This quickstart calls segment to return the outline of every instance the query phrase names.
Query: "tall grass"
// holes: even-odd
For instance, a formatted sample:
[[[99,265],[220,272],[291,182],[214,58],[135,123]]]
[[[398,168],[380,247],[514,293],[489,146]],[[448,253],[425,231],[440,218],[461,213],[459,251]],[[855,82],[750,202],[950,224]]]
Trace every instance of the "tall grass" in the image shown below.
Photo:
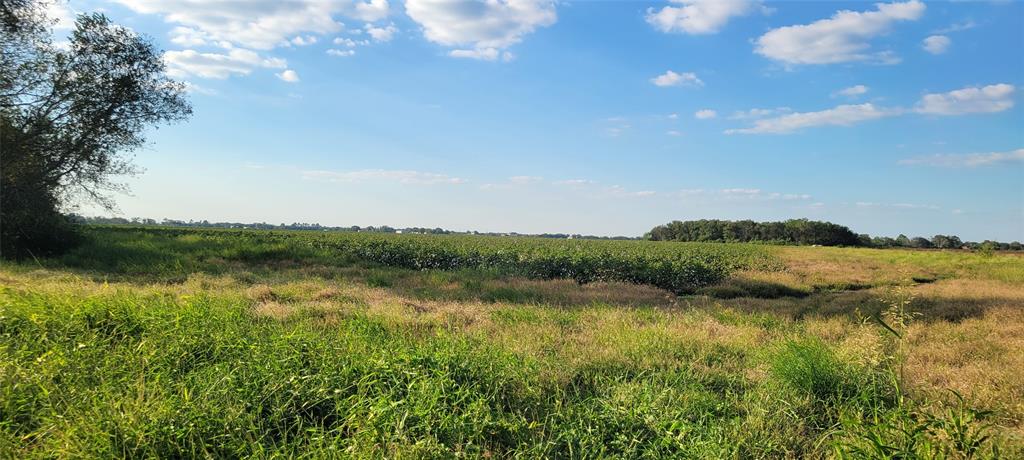
[[[367,276],[327,280],[293,267],[322,264],[345,265],[334,250],[265,242],[248,246],[247,235],[230,232],[216,238],[118,230],[97,234],[93,244],[41,271],[36,264],[0,267],[0,458],[214,457],[399,458],[920,458],[1013,456],[1024,452],[1019,442],[999,436],[989,425],[997,419],[964,400],[945,406],[910,392],[898,371],[909,350],[906,330],[913,326],[912,301],[899,304],[878,322],[840,323],[883,347],[857,351],[877,359],[853,360],[844,348],[809,333],[808,321],[795,321],[767,313],[743,313],[726,308],[693,309],[593,304],[573,307],[472,301],[419,301],[366,285]],[[378,272],[358,265],[343,267],[353,273]],[[445,271],[441,283],[465,274]]]

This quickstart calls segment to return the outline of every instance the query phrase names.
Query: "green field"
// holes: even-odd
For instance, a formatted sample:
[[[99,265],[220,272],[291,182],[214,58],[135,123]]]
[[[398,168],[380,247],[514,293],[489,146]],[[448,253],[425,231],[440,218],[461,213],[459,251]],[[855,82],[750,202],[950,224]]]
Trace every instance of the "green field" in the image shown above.
[[[776,458],[784,457],[903,458],[1021,458],[1024,446],[1024,258],[1018,254],[606,241],[576,241],[489,237],[91,227],[86,244],[62,258],[3,264],[0,276],[0,458],[212,457],[409,458]]]

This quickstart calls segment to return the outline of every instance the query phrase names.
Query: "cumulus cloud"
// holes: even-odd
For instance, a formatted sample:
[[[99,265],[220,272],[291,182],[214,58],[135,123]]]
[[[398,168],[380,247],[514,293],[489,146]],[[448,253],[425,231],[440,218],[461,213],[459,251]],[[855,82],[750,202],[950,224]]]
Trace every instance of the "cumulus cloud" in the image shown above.
[[[317,43],[318,40],[316,36],[309,35],[305,36],[297,35],[290,40],[289,43],[296,46],[306,46],[311,45]]]
[[[712,34],[718,32],[731,18],[745,15],[760,9],[760,1],[748,0],[671,0],[672,4],[657,10],[651,8],[647,9],[646,21],[656,29],[663,32],[676,32],[696,35],[701,34]]]
[[[390,13],[390,6],[388,0],[370,0],[364,2],[358,1],[354,2],[350,8],[345,9],[346,15],[364,21],[371,22],[378,21],[387,17]]]
[[[487,60],[511,59],[512,55],[501,51],[521,41],[524,36],[533,32],[538,28],[550,26],[558,20],[554,2],[550,0],[492,0],[485,2],[456,2],[441,0],[407,0],[405,5],[407,15],[422,27],[424,35],[428,40],[441,45],[460,48],[451,52],[449,56]]]
[[[864,85],[857,85],[845,88],[844,88],[833,93],[833,97],[841,96],[853,98],[864,94],[868,92],[869,88]]]
[[[375,42],[386,42],[390,41],[398,30],[393,24],[389,24],[386,26],[376,26],[368,24],[363,27]]]
[[[287,69],[275,75],[283,81],[290,83],[296,83],[300,81],[298,74],[293,70]]]
[[[757,39],[755,52],[768,58],[788,64],[826,64],[861,61],[884,63],[896,63],[899,59],[890,52],[872,52],[870,40],[888,31],[895,22],[917,20],[922,16],[926,8],[924,3],[918,0],[899,3],[879,3],[873,11],[860,12],[844,10],[838,12],[828,19],[823,19],[809,24],[788,26],[772,29]]]
[[[365,170],[347,171],[308,170],[300,172],[304,179],[334,182],[356,183],[361,182],[392,182],[415,185],[441,185],[448,184],[452,185],[466,183],[465,179],[450,176],[444,174],[407,170],[363,169]]]
[[[944,93],[927,94],[921,98],[915,109],[918,113],[932,115],[957,115],[975,113],[991,113],[1004,111],[1014,106],[1013,94],[1016,89],[1013,85],[1003,83],[981,87],[969,87]]]
[[[725,134],[782,134],[789,133],[806,128],[820,126],[848,126],[862,122],[899,114],[900,110],[880,108],[868,103],[856,105],[841,105],[831,109],[814,112],[793,113],[772,118],[756,120],[753,127],[725,130]]]
[[[668,70],[663,74],[650,79],[653,84],[660,87],[683,86],[699,87],[704,86],[704,82],[697,77],[695,73],[689,72],[677,73],[671,70]]]
[[[1020,163],[1024,162],[1024,148],[1003,152],[996,152],[961,154],[939,154],[919,157],[902,160],[898,163],[905,165],[921,165],[952,168],[970,168],[986,166],[991,166],[1014,163]]]
[[[933,35],[926,38],[922,41],[922,47],[929,53],[936,55],[945,53],[951,44],[951,39],[943,35]]]
[[[169,33],[171,42],[184,47],[193,47],[206,45],[209,39],[209,37],[204,33],[198,30],[189,27],[177,26],[172,29]]]
[[[368,45],[370,42],[367,40],[353,40],[349,38],[342,37],[338,37],[333,39],[332,43],[336,45],[340,45],[345,46],[349,48],[354,48],[361,45]]]
[[[386,0],[361,1],[293,0],[286,1],[270,0],[230,1],[188,0],[115,0],[137,13],[161,15],[167,22],[188,28],[188,35],[195,47],[199,40],[231,43],[245,48],[266,50],[289,43],[290,38],[303,34],[322,34],[335,33],[343,28],[343,24],[333,18],[336,14],[366,21],[374,21],[382,19],[388,15],[389,6]],[[184,37],[182,28],[175,37]]]
[[[247,75],[257,68],[265,68],[284,69],[287,61],[277,58],[266,58],[251,50],[239,49],[233,49],[224,54],[218,53],[201,53],[194,50],[174,51],[167,51],[164,55],[164,60],[167,65],[169,75],[178,78],[190,76],[197,76],[202,78],[223,79],[233,75]]]
[[[695,112],[695,118],[703,120],[716,118],[717,112],[711,109],[703,109]]]

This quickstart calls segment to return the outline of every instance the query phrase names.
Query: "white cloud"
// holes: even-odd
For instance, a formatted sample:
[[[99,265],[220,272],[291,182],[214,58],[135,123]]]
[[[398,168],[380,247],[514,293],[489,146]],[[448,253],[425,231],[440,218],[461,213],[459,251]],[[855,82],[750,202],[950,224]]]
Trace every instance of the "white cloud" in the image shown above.
[[[894,63],[899,61],[891,52],[871,52],[870,40],[888,31],[894,22],[918,20],[926,9],[925,4],[917,0],[899,3],[878,3],[875,11],[859,12],[845,10],[839,11],[830,18],[817,21],[810,24],[789,26],[772,29],[757,39],[755,52],[768,58],[790,64],[825,64],[862,61],[885,63]]]
[[[915,204],[907,203],[887,203],[865,202],[858,202],[854,204],[861,208],[884,208],[907,209],[939,210],[941,207],[934,205]]]
[[[55,21],[52,27],[56,30],[70,30],[75,28],[75,13],[69,9],[66,1],[60,0],[51,0],[43,3],[44,11],[48,18]]]
[[[300,81],[298,74],[294,70],[288,69],[282,72],[275,74],[280,80],[290,83],[296,83]]]
[[[603,192],[613,197],[622,197],[631,198],[629,197],[639,198],[655,196],[657,192],[650,190],[630,191],[618,185],[614,185],[609,187],[604,188]]]
[[[340,57],[347,57],[352,56],[356,53],[354,49],[341,50],[332,48],[327,50],[326,53],[331,56]]]
[[[448,54],[453,57],[463,57],[487,60],[497,60],[499,56],[508,61],[513,55],[500,52],[521,41],[525,35],[533,32],[538,28],[552,25],[558,20],[554,2],[550,0],[491,0],[484,2],[468,2],[437,0],[407,0],[405,5],[407,15],[423,27],[424,36],[429,40],[440,45],[460,48]]]
[[[743,188],[731,188],[727,189],[722,189],[721,192],[726,195],[757,195],[761,193],[761,189]]]
[[[676,130],[670,130],[666,132],[667,135],[677,137],[677,136],[681,136],[682,134],[680,131]]]
[[[898,163],[906,165],[922,165],[953,168],[971,168],[983,166],[991,166],[1003,164],[1024,162],[1024,148],[1005,152],[972,153],[968,154],[939,154],[902,160]]]
[[[209,37],[204,33],[198,30],[189,27],[177,26],[172,29],[169,33],[171,37],[170,41],[175,44],[187,47],[194,47],[207,44]]]
[[[656,11],[653,7],[647,10],[646,20],[656,29],[663,32],[677,32],[691,34],[712,34],[718,32],[731,18],[746,15],[758,9],[759,1],[749,0],[671,0],[671,3],[679,6],[666,6]]]
[[[186,81],[182,83],[184,83],[185,87],[185,91],[190,93],[206,95],[216,95],[217,93],[215,90],[201,86],[191,82]]]
[[[382,27],[366,24],[364,27],[367,33],[372,37],[374,41],[381,42],[386,42],[390,41],[398,30],[392,23]]]
[[[554,182],[556,185],[577,186],[591,185],[595,183],[595,182],[591,180],[581,179],[567,179]]]
[[[943,35],[933,35],[926,38],[922,41],[922,47],[928,52],[935,55],[942,54],[947,51],[948,48],[951,44],[951,39]]]
[[[793,113],[773,118],[762,119],[755,121],[753,127],[747,128],[726,130],[725,134],[781,134],[790,133],[805,128],[819,126],[849,126],[861,122],[899,114],[900,110],[879,108],[869,103],[857,105],[841,105],[834,108],[816,112]]]
[[[345,46],[349,48],[354,48],[361,45],[368,45],[370,41],[366,40],[360,40],[356,41],[349,38],[338,37],[334,39],[333,38],[332,43],[336,45],[341,45]]]
[[[458,49],[448,52],[449,56],[457,58],[465,58],[489,61],[497,61],[499,58],[506,62],[513,60],[515,55],[507,51],[502,51],[496,48],[477,48],[475,49]]]
[[[695,118],[703,120],[716,118],[717,112],[711,109],[703,109],[699,110],[694,114]]]
[[[297,46],[306,46],[314,44],[318,41],[317,37],[312,35],[300,36],[302,35],[297,35],[290,40],[290,43]]]
[[[675,120],[679,118],[678,114],[677,113],[673,113],[666,116],[670,119]]]
[[[1012,96],[1015,90],[1013,85],[1003,83],[981,87],[969,87],[945,93],[927,94],[921,98],[916,107],[918,113],[933,115],[957,115],[973,113],[991,113],[1003,111],[1011,108],[1015,105]]]
[[[765,192],[757,188],[728,188],[719,190],[717,194],[726,199],[733,200],[741,199],[744,200],[751,200],[774,201],[778,200],[785,201],[799,201],[812,199],[812,195],[806,194],[771,192]]]
[[[201,53],[194,50],[168,51],[163,55],[168,68],[168,74],[177,78],[189,76],[197,76],[203,78],[224,79],[234,75],[247,75],[257,68],[269,68],[284,69],[287,61],[277,58],[266,58],[251,50],[239,49],[232,49],[225,54],[215,53]]]
[[[704,86],[704,82],[697,77],[695,73],[689,72],[677,73],[671,70],[668,70],[663,74],[650,79],[653,84],[660,87],[681,86],[686,86],[699,87]]]
[[[778,114],[791,112],[790,107],[776,107],[778,108],[771,109],[755,108],[744,111],[736,111],[728,118],[737,120],[744,119],[756,119]]]
[[[365,169],[361,170],[343,172],[319,170],[309,170],[300,172],[304,179],[334,182],[356,183],[361,182],[395,182],[403,184],[419,185],[462,184],[467,180],[443,174],[406,170]]]
[[[161,15],[166,22],[184,26],[196,32],[192,35],[206,40],[227,42],[246,48],[265,50],[289,43],[290,38],[303,34],[321,35],[340,31],[344,25],[333,17],[339,15],[367,21],[381,20],[388,15],[388,4],[386,0],[374,0],[369,3],[357,0],[291,0],[287,1],[269,0],[223,1],[193,0],[115,0],[137,13]]]
[[[944,34],[962,31],[972,29],[976,27],[977,23],[972,20],[968,20],[961,22],[952,24],[948,27],[936,30],[932,33],[939,34]]]
[[[388,0],[371,0],[364,2],[355,2],[354,7],[354,11],[350,11],[347,15],[353,18],[369,22],[378,21],[387,17],[390,12],[390,6]]]
[[[627,118],[619,116],[615,117],[610,117],[604,120],[606,134],[611,137],[618,137],[625,133],[633,127]]]
[[[841,89],[832,94],[833,97],[842,96],[851,98],[859,96],[864,94],[868,92],[869,88],[864,85],[857,85]]]

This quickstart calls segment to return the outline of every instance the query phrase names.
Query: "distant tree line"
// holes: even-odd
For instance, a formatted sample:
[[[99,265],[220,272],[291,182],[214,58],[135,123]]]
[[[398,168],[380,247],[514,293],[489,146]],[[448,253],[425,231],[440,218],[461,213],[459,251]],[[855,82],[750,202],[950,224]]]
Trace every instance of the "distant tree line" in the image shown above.
[[[1002,250],[1024,250],[1024,245],[1017,241],[1007,243],[990,240],[985,240],[981,242],[965,241],[954,235],[936,235],[931,238],[917,237],[910,238],[905,235],[901,234],[895,238],[887,237],[872,237],[866,234],[860,234],[861,246],[881,248],[914,248],[927,249],[931,248],[942,249],[955,249],[959,248],[977,250],[981,249]]]
[[[596,239],[619,240],[635,240],[640,238],[621,236],[601,236],[561,233],[526,234],[514,232],[495,232],[457,231],[440,228],[408,227],[404,228],[396,228],[389,226],[326,226],[316,223],[269,224],[265,222],[251,223],[229,222],[211,222],[207,220],[188,220],[140,218],[106,217],[88,217],[76,214],[70,214],[66,217],[73,223],[80,224],[113,225],[135,225],[181,227],[278,230],[341,231],[381,233],[424,234],[444,235],[449,234],[466,234],[490,236],[513,236],[564,239]]]
[[[988,240],[981,242],[966,242],[953,235],[936,235],[931,238],[917,237],[910,238],[902,234],[895,238],[856,234],[847,227],[829,222],[795,219],[779,222],[757,222],[750,220],[731,221],[719,220],[674,221],[654,228],[644,236],[645,239],[659,241],[724,242],[757,242],[775,244],[838,246],[856,246],[882,248],[911,248],[1015,250],[1024,249],[1020,242],[1005,243]]]
[[[767,242],[771,243],[834,246],[856,246],[861,244],[858,235],[846,227],[828,222],[812,221],[805,219],[795,219],[779,222],[757,222],[750,220],[731,221],[717,220],[675,221],[654,228],[645,235],[646,239],[661,241],[728,242]]]

